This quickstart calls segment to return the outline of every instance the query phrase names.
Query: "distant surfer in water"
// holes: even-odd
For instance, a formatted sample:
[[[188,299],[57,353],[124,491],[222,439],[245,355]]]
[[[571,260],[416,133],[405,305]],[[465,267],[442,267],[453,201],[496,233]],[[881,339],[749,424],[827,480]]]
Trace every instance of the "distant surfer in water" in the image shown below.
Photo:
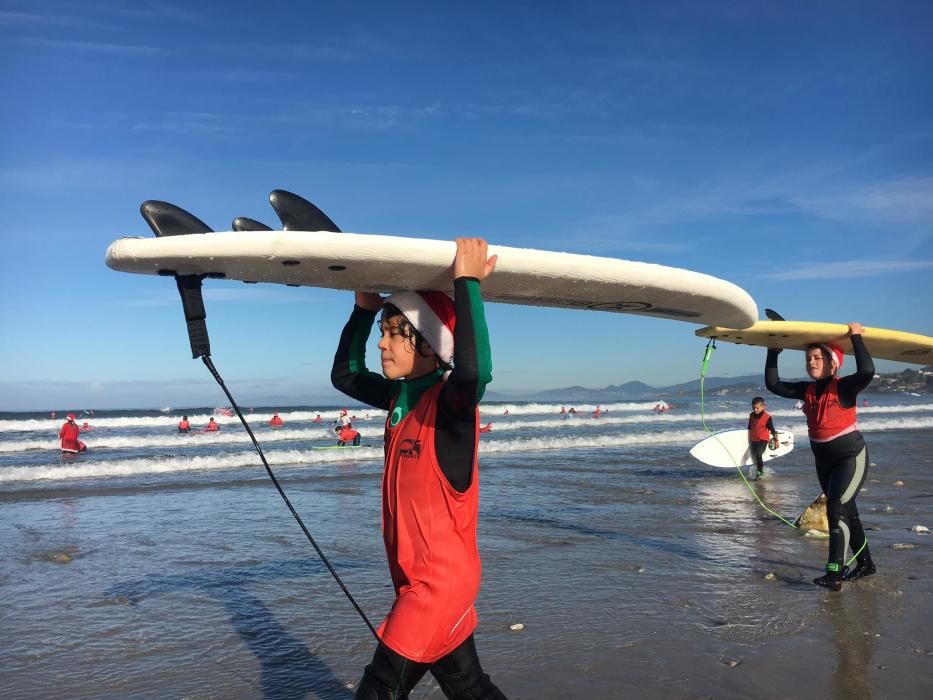
[[[361,437],[359,432],[353,428],[352,422],[342,427],[338,426],[335,430],[337,431],[339,439],[338,440],[337,446],[345,446],[350,445],[355,446],[359,446]]]
[[[448,698],[496,699],[505,697],[484,672],[479,661],[473,636],[477,621],[474,603],[480,587],[480,561],[476,543],[479,491],[478,455],[479,403],[491,378],[491,359],[480,284],[495,268],[496,256],[488,257],[485,240],[460,238],[454,262],[454,300],[440,292],[398,292],[384,301],[379,295],[357,291],[355,308],[341,335],[332,370],[332,382],[337,389],[360,402],[389,412],[385,432],[385,470],[383,480],[383,536],[396,598],[391,610],[379,628],[380,642],[356,692],[356,698],[394,698],[408,693],[429,670]],[[383,377],[365,368],[365,346],[378,310]]]
[[[59,433],[61,451],[68,453],[76,453],[86,451],[86,445],[78,439],[80,429],[75,420],[75,415],[72,413],[68,413],[66,422],[62,426]]]
[[[862,339],[863,327],[857,323],[849,323],[849,334],[856,361],[856,373],[839,379],[837,374],[843,363],[843,350],[834,344],[812,344],[806,350],[806,369],[813,382],[784,382],[780,380],[777,366],[780,349],[768,349],[765,369],[765,382],[768,389],[777,395],[802,401],[819,482],[827,499],[827,515],[830,529],[829,552],[826,574],[813,580],[816,584],[838,592],[844,582],[876,573],[855,500],[865,480],[869,461],[865,442],[856,425],[857,394],[868,386],[874,375],[873,361]],[[851,571],[846,570],[847,551],[850,547],[854,553],[857,564]]]
[[[177,428],[179,433],[190,433],[190,424],[187,415],[183,415],[182,420],[178,424]]]
[[[492,431],[492,422],[488,422],[487,424],[479,428],[479,432],[482,433],[487,433]]]
[[[280,427],[284,425],[284,421],[276,411],[271,419],[270,418],[269,425],[272,427]]]
[[[322,418],[319,413],[317,413],[315,418],[311,421],[314,423],[320,423],[322,422]]]
[[[216,422],[213,417],[210,417],[209,422],[206,427],[206,432],[216,432],[220,430],[220,426]]]
[[[757,395],[752,401],[752,411],[749,415],[748,424],[748,441],[750,452],[756,463],[756,478],[761,478],[763,471],[763,455],[772,436],[777,446],[779,439],[771,417],[765,410],[765,400]]]

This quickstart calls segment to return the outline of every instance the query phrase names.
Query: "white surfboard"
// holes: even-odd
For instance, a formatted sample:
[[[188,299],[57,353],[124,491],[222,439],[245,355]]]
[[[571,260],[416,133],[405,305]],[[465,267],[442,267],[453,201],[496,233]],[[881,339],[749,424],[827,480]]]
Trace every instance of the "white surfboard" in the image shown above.
[[[724,468],[733,468],[756,464],[750,453],[748,442],[748,431],[744,429],[735,429],[714,433],[698,443],[689,451],[691,455],[708,466]],[[794,436],[790,431],[777,430],[779,442],[775,449],[766,448],[761,460],[766,462],[789,453],[794,449]]]
[[[238,231],[184,234],[157,238],[122,238],[109,245],[105,263],[113,269],[133,273],[159,275],[198,275],[244,281],[388,293],[404,289],[452,290],[451,267],[456,247],[453,241],[322,231]],[[740,327],[751,325],[759,317],[755,302],[746,291],[727,281],[698,272],[648,263],[584,255],[491,245],[488,252],[499,256],[496,270],[482,285],[483,298],[492,302],[627,313],[708,325]]]

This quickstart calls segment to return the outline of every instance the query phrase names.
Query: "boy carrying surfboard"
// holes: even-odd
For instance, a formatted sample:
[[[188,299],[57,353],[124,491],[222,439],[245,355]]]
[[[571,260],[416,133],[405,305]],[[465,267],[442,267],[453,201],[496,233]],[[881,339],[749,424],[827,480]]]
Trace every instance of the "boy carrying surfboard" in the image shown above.
[[[478,619],[473,605],[480,587],[480,562],[476,541],[479,490],[478,478],[479,402],[491,377],[491,355],[479,284],[495,269],[496,256],[488,257],[487,243],[483,239],[460,238],[453,264],[454,298],[437,291],[399,292],[384,300],[378,294],[356,291],[354,309],[341,335],[332,370],[332,385],[352,398],[388,412],[385,433],[385,466],[382,489],[384,542],[396,598],[391,610],[378,629],[380,641],[357,689],[356,698],[385,698],[408,694],[429,670],[448,698],[505,698],[479,664],[473,634]],[[365,345],[375,318],[380,310],[382,376],[365,369]]]
[[[783,382],[778,375],[778,355],[782,349],[768,348],[765,368],[765,383],[768,390],[783,397],[802,401],[819,482],[827,499],[827,515],[830,531],[828,560],[825,575],[814,579],[813,583],[838,592],[844,582],[876,573],[855,501],[866,477],[869,462],[867,448],[856,424],[857,395],[869,385],[874,375],[873,360],[862,339],[863,327],[857,323],[849,323],[849,337],[856,360],[856,373],[842,378],[837,377],[844,360],[843,348],[831,343],[816,343],[809,345],[806,351],[806,370],[813,382]],[[846,562],[849,547],[855,554]],[[857,562],[854,568],[846,570],[853,561]]]
[[[763,474],[763,454],[771,439],[775,441],[776,446],[779,442],[779,438],[771,417],[765,410],[766,405],[763,397],[757,396],[752,399],[752,411],[749,416],[748,425],[748,438],[750,453],[756,463],[756,478],[761,478]]]

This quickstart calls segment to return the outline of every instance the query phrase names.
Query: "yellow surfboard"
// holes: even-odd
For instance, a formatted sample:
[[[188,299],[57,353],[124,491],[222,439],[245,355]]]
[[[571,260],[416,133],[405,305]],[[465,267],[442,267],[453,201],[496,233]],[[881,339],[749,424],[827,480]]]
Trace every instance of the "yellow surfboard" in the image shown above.
[[[846,354],[852,355],[853,351],[848,336],[848,326],[844,324],[792,321],[760,321],[747,328],[739,330],[715,326],[708,326],[695,331],[696,336],[737,344],[788,349],[805,350],[808,345],[814,343],[830,342],[839,345]],[[925,365],[933,363],[933,337],[894,330],[865,327],[863,337],[866,346],[873,358]]]

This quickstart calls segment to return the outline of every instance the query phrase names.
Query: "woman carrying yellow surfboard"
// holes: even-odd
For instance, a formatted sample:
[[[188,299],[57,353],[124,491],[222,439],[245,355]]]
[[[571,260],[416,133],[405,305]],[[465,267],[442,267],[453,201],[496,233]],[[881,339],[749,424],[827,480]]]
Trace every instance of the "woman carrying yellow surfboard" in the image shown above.
[[[874,574],[875,570],[855,501],[867,475],[868,453],[863,438],[856,425],[857,394],[868,386],[874,375],[874,363],[862,339],[863,327],[857,323],[849,323],[849,336],[856,362],[856,373],[839,379],[837,374],[843,363],[844,354],[840,346],[829,343],[814,343],[806,349],[806,369],[813,382],[782,382],[778,373],[779,348],[769,348],[765,366],[765,381],[767,389],[780,396],[802,401],[819,482],[827,499],[827,515],[830,528],[829,551],[825,575],[814,579],[814,583],[834,591],[840,590],[843,582]],[[847,551],[851,546],[854,556],[846,562]],[[846,568],[853,560],[858,562],[850,572]]]

